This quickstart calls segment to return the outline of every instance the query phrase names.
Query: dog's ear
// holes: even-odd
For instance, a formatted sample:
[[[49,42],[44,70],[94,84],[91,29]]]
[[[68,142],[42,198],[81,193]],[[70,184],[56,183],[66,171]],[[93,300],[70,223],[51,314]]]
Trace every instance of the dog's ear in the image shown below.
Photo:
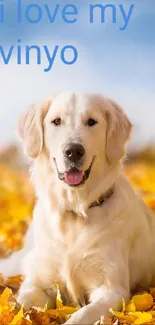
[[[43,143],[43,121],[48,111],[48,109],[52,101],[48,101],[39,106],[35,105],[34,105],[29,108],[27,112],[22,115],[19,121],[18,128],[18,133],[20,137],[24,144],[24,149],[27,155],[32,158],[36,158],[38,156],[42,149]]]
[[[106,155],[109,162],[110,163],[115,163],[121,159],[124,156],[125,152],[125,145],[130,135],[132,127],[132,125],[123,111],[114,101],[110,100],[108,100],[109,108],[106,113],[107,127],[106,149]]]

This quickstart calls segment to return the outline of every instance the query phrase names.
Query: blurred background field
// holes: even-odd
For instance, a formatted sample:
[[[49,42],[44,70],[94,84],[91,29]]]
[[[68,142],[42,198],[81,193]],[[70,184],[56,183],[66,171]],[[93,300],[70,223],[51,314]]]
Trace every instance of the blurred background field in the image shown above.
[[[29,178],[28,166],[24,157],[19,148],[16,146],[6,146],[0,153],[0,257],[6,257],[13,251],[20,249],[24,242],[24,236],[32,217],[32,212],[35,198]],[[127,158],[124,163],[125,173],[129,178],[134,187],[140,194],[151,209],[155,212],[155,147],[146,147],[143,151],[137,152],[132,152],[131,149]]]
[[[29,180],[28,166],[26,164],[23,157],[19,150],[16,146],[9,146],[4,149],[0,154],[0,256],[6,257],[13,251],[21,248],[23,244],[24,236],[32,216],[32,211],[34,203],[34,195],[32,187]]]

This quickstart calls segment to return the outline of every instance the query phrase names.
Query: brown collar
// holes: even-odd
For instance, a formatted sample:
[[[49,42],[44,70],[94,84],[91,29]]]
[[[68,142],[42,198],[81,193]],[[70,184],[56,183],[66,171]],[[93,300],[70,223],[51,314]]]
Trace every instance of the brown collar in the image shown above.
[[[99,207],[103,205],[105,203],[106,203],[107,200],[113,195],[114,191],[114,185],[113,187],[109,189],[106,193],[100,196],[98,200],[92,203],[89,207],[89,209],[95,207]]]

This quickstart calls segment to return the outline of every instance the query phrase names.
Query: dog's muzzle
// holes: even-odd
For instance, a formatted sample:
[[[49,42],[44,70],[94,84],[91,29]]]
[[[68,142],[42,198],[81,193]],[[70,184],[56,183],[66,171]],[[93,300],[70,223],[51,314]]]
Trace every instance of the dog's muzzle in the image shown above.
[[[92,167],[95,157],[94,157],[89,167],[86,171],[83,171],[77,168],[73,167],[69,168],[66,172],[63,173],[59,172],[57,165],[56,160],[54,160],[56,166],[59,179],[65,182],[70,186],[72,187],[76,187],[81,185],[85,183],[88,179],[89,178]]]

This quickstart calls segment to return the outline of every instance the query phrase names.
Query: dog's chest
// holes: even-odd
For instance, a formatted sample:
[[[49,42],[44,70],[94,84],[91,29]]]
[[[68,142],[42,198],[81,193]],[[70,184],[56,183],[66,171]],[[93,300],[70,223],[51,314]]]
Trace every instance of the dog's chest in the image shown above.
[[[66,249],[65,249],[67,252],[70,251],[71,247],[75,246],[76,242],[78,241],[81,236],[81,232],[86,228],[86,223],[83,217],[78,215],[75,213],[71,211],[66,211],[61,218],[59,225],[59,230],[63,239],[65,243]]]
[[[98,254],[98,246],[99,244],[96,235],[93,236],[93,229],[88,221],[77,215],[69,211],[65,216],[65,222],[61,224],[61,232],[63,239],[65,243],[65,249],[63,255],[63,264],[61,268],[61,274],[63,278],[66,283],[68,289],[76,301],[82,305],[89,301],[89,295],[91,292],[93,287],[99,285],[103,283],[104,273],[104,265],[103,258],[99,252]]]

